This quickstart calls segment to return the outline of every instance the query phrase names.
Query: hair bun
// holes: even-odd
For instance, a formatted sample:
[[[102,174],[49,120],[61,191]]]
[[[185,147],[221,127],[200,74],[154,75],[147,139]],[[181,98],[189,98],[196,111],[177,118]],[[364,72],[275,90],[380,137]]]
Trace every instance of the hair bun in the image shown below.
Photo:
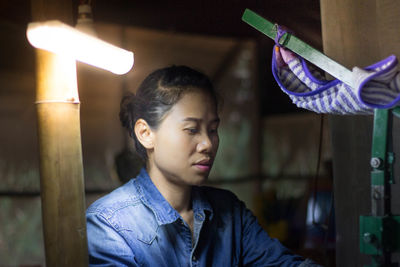
[[[122,98],[120,105],[120,110],[119,117],[123,127],[127,128],[128,131],[131,136],[133,136],[134,129],[134,125],[135,119],[134,121],[135,107],[135,94],[128,92]]]

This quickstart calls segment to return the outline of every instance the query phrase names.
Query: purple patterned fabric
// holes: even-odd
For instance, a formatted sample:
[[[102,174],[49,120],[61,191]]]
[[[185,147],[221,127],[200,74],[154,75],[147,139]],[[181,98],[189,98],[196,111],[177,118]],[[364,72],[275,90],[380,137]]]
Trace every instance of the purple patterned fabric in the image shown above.
[[[273,52],[272,69],[273,75],[282,90],[287,94],[298,107],[304,108],[318,113],[345,114],[373,114],[373,109],[378,108],[391,108],[400,104],[400,75],[397,69],[398,59],[393,55],[371,66],[361,69],[357,67],[353,68],[354,79],[356,86],[353,88],[336,79],[334,80],[325,80],[321,74],[302,58],[297,56],[288,61],[285,66],[277,66],[275,46]]]

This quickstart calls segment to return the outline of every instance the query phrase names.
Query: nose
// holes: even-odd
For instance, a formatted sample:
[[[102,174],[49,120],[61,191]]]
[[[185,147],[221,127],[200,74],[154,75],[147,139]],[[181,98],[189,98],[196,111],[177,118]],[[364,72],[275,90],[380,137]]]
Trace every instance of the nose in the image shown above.
[[[213,145],[209,137],[210,136],[204,135],[201,139],[197,145],[197,151],[203,153],[207,153],[212,151],[212,147]]]

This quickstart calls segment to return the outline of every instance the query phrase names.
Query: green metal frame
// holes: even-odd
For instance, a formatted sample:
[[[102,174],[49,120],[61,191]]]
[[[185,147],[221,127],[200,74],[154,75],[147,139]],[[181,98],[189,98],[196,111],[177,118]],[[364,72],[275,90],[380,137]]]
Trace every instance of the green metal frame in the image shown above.
[[[375,109],[374,114],[374,125],[372,145],[371,166],[371,215],[365,216],[360,216],[360,252],[373,256],[371,267],[384,266],[397,266],[397,264],[391,262],[391,252],[400,251],[400,216],[393,216],[390,211],[390,184],[394,183],[393,176],[393,171],[394,155],[392,151],[392,122],[393,116],[400,117],[400,106],[393,109]],[[313,48],[296,37],[289,33],[285,33],[278,41],[280,45],[289,49],[333,76],[347,84],[353,87],[353,75],[351,71],[331,59],[319,51]],[[243,21],[274,40],[276,39],[277,31],[277,25],[270,22],[247,8],[242,17]]]
[[[384,247],[387,252],[394,252],[399,250],[400,245],[396,240],[400,239],[400,231],[397,231],[400,223],[400,216],[360,216],[360,250],[366,254],[373,255],[382,255]]]
[[[373,256],[373,262],[370,266],[387,266],[382,259],[385,255],[385,253],[390,253],[394,252],[399,251],[400,247],[400,242],[399,244],[400,236],[400,216],[392,216],[389,215],[385,216],[360,216],[360,251],[365,254]]]
[[[371,215],[364,216],[360,216],[360,252],[372,256],[372,262],[370,267],[387,266],[399,266],[391,262],[390,253],[400,251],[400,216],[391,215],[390,190],[390,184],[394,183],[393,173],[394,155],[392,148],[392,131],[393,117],[400,117],[400,106],[393,109],[375,109],[374,114],[374,122],[372,146],[371,157]]]
[[[371,162],[371,166],[373,169],[371,173],[371,185],[378,186],[384,186],[385,184],[386,168],[387,148],[389,120],[390,111],[386,109],[376,109],[374,112],[374,119],[373,138],[372,143]]]
[[[353,87],[353,72],[336,62],[319,51],[301,40],[295,36],[289,33],[285,33],[279,41],[278,40],[279,44],[289,49],[320,68],[332,75],[332,76]],[[274,40],[275,40],[277,32],[277,24],[272,23],[251,10],[246,9],[242,17],[242,20],[257,30],[261,32],[269,37]]]

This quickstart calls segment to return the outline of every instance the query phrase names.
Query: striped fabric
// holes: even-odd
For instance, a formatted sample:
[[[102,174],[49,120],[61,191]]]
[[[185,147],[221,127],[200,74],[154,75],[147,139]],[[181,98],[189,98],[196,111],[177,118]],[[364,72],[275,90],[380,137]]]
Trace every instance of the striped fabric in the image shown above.
[[[339,80],[327,80],[307,62],[303,58],[295,57],[288,62],[286,66],[278,67],[276,60],[274,47],[273,53],[272,68],[273,75],[280,87],[291,99],[297,106],[303,108],[319,113],[342,114],[373,114],[373,109],[378,108],[391,108],[400,104],[400,75],[397,69],[397,59],[393,55],[379,62],[364,69],[357,68],[353,68],[354,77],[356,84],[355,88],[350,87]]]

